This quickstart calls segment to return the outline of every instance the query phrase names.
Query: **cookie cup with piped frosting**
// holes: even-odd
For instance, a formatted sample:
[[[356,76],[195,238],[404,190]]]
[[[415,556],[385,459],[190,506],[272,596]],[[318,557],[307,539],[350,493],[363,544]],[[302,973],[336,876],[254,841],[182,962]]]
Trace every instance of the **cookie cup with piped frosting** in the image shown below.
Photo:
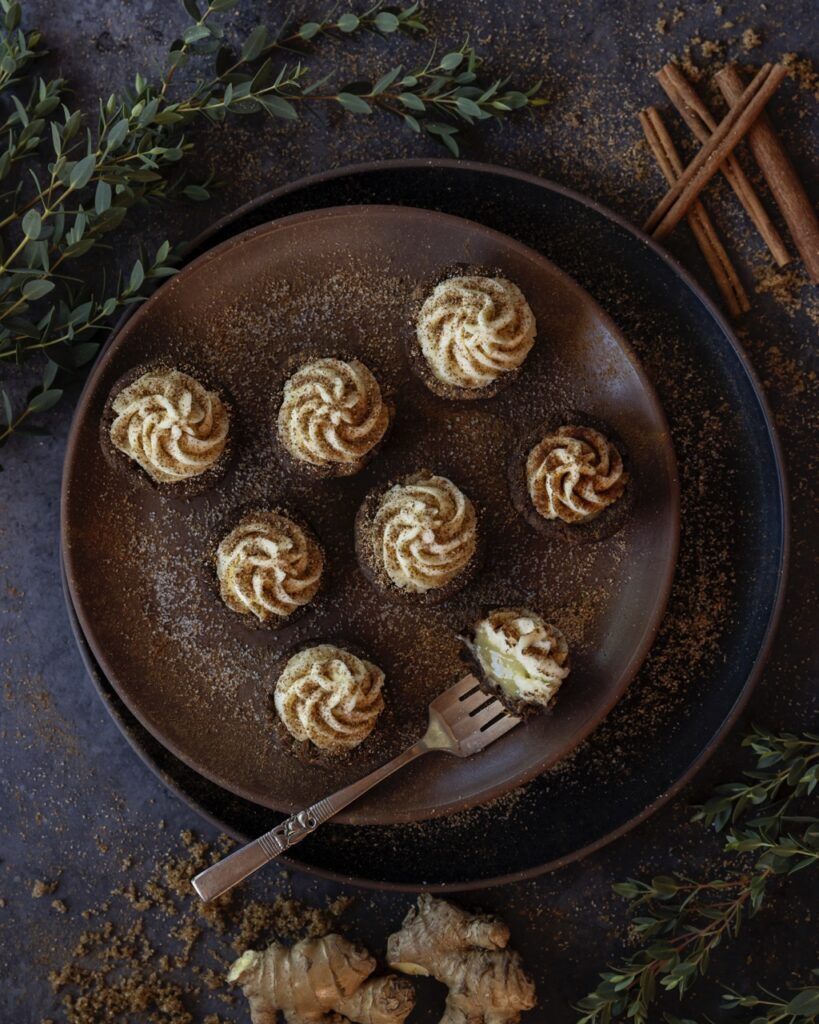
[[[100,422],[100,443],[107,461],[133,485],[147,487],[170,497],[191,498],[212,488],[227,470],[236,447],[238,429],[233,405],[222,387],[214,382],[208,372],[187,365],[173,366],[163,363],[140,364],[118,379],[108,395]]]
[[[323,638],[306,640],[287,651],[273,666],[274,685],[269,697],[269,716],[279,741],[300,760],[308,764],[336,765],[341,761],[354,761],[362,746],[369,743],[385,707],[384,695],[385,673],[356,644]]]
[[[324,547],[307,521],[293,509],[274,505],[264,506],[256,503],[221,516],[213,531],[207,558],[210,583],[222,606],[249,629],[277,629],[296,622],[310,611],[325,585],[328,569]]]
[[[365,496],[355,519],[355,548],[360,568],[371,584],[392,599],[407,603],[438,603],[444,601],[465,587],[480,570],[483,556],[483,542],[478,510],[470,497],[447,476],[424,468],[388,484],[375,487]]]
[[[499,274],[477,270],[464,269],[443,276],[428,291],[416,314],[415,327],[408,339],[408,355],[412,369],[435,395],[452,400],[471,400],[491,398],[514,382],[535,342],[537,326],[534,315],[525,297],[516,284]]]
[[[507,475],[511,500],[515,508],[531,527],[546,536],[571,543],[597,542],[613,535],[623,528],[633,507],[635,484],[630,456],[623,442],[609,425],[582,411],[571,410],[552,416],[528,434],[514,447],[507,464]]]
[[[294,367],[274,396],[274,430],[277,443],[289,466],[298,471],[318,477],[349,476],[360,472],[382,449],[389,435],[395,416],[395,405],[391,397],[385,395],[377,378],[370,368],[359,359],[329,356],[315,358]]]

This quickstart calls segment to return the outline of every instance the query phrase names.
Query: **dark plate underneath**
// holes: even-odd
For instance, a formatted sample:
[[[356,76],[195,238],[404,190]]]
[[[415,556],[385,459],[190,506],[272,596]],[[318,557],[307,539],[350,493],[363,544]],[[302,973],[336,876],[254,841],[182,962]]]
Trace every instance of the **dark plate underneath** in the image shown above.
[[[488,606],[531,606],[566,634],[572,654],[571,682],[560,693],[559,713],[538,716],[470,761],[429,755],[338,815],[345,824],[391,824],[436,817],[503,795],[558,761],[587,736],[620,697],[646,656],[664,612],[675,564],[679,521],[674,458],[662,409],[627,342],[587,293],[540,255],[510,238],[463,219],[406,207],[367,205],[312,212],[274,221],[222,244],[185,268],[139,309],[97,363],[74,416],[63,476],[63,552],[74,607],[97,662],[132,712],[175,755],[222,787],[273,810],[295,813],[374,769],[413,743],[424,729],[427,703],[465,673],[457,635]],[[182,503],[143,486],[129,487],[99,445],[99,423],[107,396],[126,372],[155,360],[195,367],[227,389],[239,435],[232,467],[199,498]],[[419,289],[457,261],[498,270],[520,287],[535,312],[538,341],[514,383],[487,401],[454,402],[434,396],[409,368],[407,351]],[[353,524],[365,495],[424,467],[449,476],[475,500],[485,557],[479,571],[463,591],[436,605],[393,600],[366,580],[355,564]],[[506,469],[523,421],[534,429],[546,418],[560,417],[574,407],[615,434],[628,456],[631,476],[626,521],[617,534],[594,543],[570,544],[538,534],[513,510]],[[354,479],[316,478],[294,469],[271,440],[272,394],[295,367],[319,355],[336,355],[339,350],[368,364],[396,404],[395,424],[384,448]],[[321,638],[365,651],[386,673],[386,708],[372,735],[351,757],[304,765],[275,735],[270,722],[270,695],[277,665],[295,647]],[[247,507],[260,506],[292,509],[315,529],[326,553],[325,583],[304,614],[276,629],[253,628],[222,604],[209,573],[216,544]]]
[[[680,468],[683,520],[679,566],[666,619],[644,668],[608,719],[566,762],[496,803],[432,822],[407,826],[325,827],[298,848],[299,866],[382,886],[467,888],[549,870],[620,835],[667,799],[710,753],[738,713],[760,668],[779,609],[787,544],[785,487],[776,438],[760,390],[739,347],[709,302],[673,261],[617,217],[574,194],[534,178],[495,168],[441,161],[389,164],[324,175],[264,198],[217,225],[200,244],[198,251],[272,218],[318,207],[371,202],[426,206],[478,220],[537,248],[577,279],[606,308],[634,344],[656,386],[669,419]],[[149,747],[131,722],[131,741],[188,799],[230,831],[244,834],[269,826],[276,816],[228,795],[191,773],[162,750]]]

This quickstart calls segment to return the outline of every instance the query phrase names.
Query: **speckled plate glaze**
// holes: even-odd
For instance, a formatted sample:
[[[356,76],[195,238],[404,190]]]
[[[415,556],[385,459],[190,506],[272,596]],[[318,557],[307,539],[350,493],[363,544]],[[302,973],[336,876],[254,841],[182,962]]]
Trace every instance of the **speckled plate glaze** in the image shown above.
[[[299,846],[291,863],[303,870],[377,888],[463,891],[535,876],[577,859],[621,836],[672,798],[713,753],[746,704],[762,668],[781,610],[788,545],[787,495],[779,443],[764,396],[738,342],[707,296],[666,252],[617,215],[573,191],[534,176],[494,166],[444,160],[410,160],[340,169],[297,182],[261,197],[213,225],[192,246],[189,259],[244,230],[296,212],[347,203],[405,203],[470,216],[510,233],[563,265],[613,313],[639,351],[662,398],[681,459],[681,493],[687,513],[669,609],[650,656],[620,702],[596,731],[563,762],[499,801],[419,824],[351,827],[329,823]],[[160,779],[207,820],[240,839],[251,838],[281,820],[279,815],[221,789],[174,757],[133,717],[99,669],[78,624],[67,593],[68,612],[90,677],[123,735]],[[692,643],[708,624],[707,607],[714,602],[720,627],[700,659],[692,658]],[[736,466],[727,487],[703,487],[722,475],[729,460]],[[706,422],[717,424],[717,439],[703,433]],[[746,495],[756,495],[750,515]],[[719,542],[730,534],[729,551]]]
[[[279,811],[297,810],[391,757],[419,735],[428,701],[462,673],[457,632],[485,606],[530,605],[563,629],[572,645],[574,668],[552,716],[541,716],[469,762],[430,755],[341,815],[345,822],[384,824],[440,816],[500,796],[557,762],[588,735],[619,699],[645,657],[666,606],[678,543],[678,498],[675,461],[662,408],[633,351],[606,314],[573,280],[533,250],[493,230],[443,214],[399,207],[363,206],[301,214],[257,228],[218,246],[188,266],[137,312],[97,364],[78,408],[69,443],[64,486],[63,539],[71,598],[96,659],[126,704],[148,730],[195,770],[238,795]],[[126,482],[110,469],[96,440],[101,409],[114,383],[136,363],[157,360],[198,368],[233,396],[237,431],[233,465],[212,489],[187,503]],[[467,489],[479,506],[487,563],[470,587],[435,608],[387,601],[357,570],[352,543],[353,521],[365,491],[423,467],[444,473]],[[486,268],[509,276],[527,296],[538,322],[538,341],[517,381],[500,395],[484,402],[460,403],[437,398],[408,370],[406,350],[418,303],[426,290],[452,265]],[[621,533],[593,545],[568,545],[543,539],[512,509],[505,466],[522,425],[574,407],[610,425],[628,448],[633,469],[631,513]],[[291,370],[311,357],[338,352],[364,359],[398,406],[394,431],[383,452],[355,478],[318,480],[294,471],[273,441],[271,396]],[[268,718],[273,669],[283,652],[314,637],[352,643],[387,672],[387,707],[374,734],[351,757],[307,766],[276,740]],[[211,578],[212,549],[248,505],[291,508],[311,524],[325,548],[329,569],[326,584],[307,613],[276,631],[253,629],[221,604]]]

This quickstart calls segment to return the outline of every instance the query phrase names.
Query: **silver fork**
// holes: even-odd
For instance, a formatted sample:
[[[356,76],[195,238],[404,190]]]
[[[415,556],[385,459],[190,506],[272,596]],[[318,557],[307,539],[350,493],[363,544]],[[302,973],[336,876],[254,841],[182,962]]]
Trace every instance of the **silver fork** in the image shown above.
[[[428,708],[429,722],[424,736],[398,756],[366,776],[292,816],[265,834],[206,869],[193,878],[192,884],[199,897],[205,902],[215,899],[300,841],[333,816],[408,763],[431,751],[439,751],[464,757],[477,753],[514,728],[521,720],[506,711],[501,703],[484,692],[474,676],[469,674],[432,701]]]

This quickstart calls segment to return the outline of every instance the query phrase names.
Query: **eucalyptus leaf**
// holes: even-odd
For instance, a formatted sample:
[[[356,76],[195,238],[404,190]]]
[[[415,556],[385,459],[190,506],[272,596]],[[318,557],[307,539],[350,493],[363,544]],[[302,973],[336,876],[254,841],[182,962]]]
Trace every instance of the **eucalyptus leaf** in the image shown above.
[[[59,401],[63,394],[62,389],[49,389],[36,394],[29,400],[27,408],[30,413],[39,413],[44,412],[52,408]]]
[[[360,19],[354,14],[350,13],[346,13],[338,19],[336,25],[339,30],[345,33],[350,33],[355,31],[360,25]]]
[[[262,25],[258,25],[249,34],[241,50],[241,56],[244,61],[253,61],[261,54],[267,42],[268,32],[266,26]]]
[[[128,290],[131,292],[138,292],[142,285],[145,277],[144,268],[141,261],[137,260],[134,264],[129,279]]]
[[[197,24],[188,27],[183,34],[183,41],[189,45],[210,37],[210,30],[207,25],[201,24]]]
[[[403,92],[398,94],[397,99],[406,107],[415,111],[422,112],[426,110],[425,104],[416,94],[409,92]]]
[[[463,54],[460,52],[452,52],[445,55],[440,62],[440,66],[444,71],[451,72],[458,68],[463,61]]]
[[[27,238],[35,240],[40,237],[42,226],[41,218],[39,212],[35,209],[29,209],[22,218],[22,229]]]
[[[400,26],[399,18],[394,13],[387,11],[381,11],[375,17],[374,22],[377,29],[381,32],[387,34],[392,33],[398,30]]]
[[[269,95],[260,98],[260,102],[266,111],[274,116],[288,120],[298,120],[298,114],[294,106],[288,101],[282,97],[273,95]]]
[[[28,301],[35,301],[43,297],[55,289],[55,282],[39,278],[28,281],[23,285],[22,292],[23,297]]]
[[[459,96],[456,100],[456,108],[462,115],[468,118],[473,118],[480,119],[486,116],[482,110],[473,100],[463,96]]]
[[[394,83],[400,74],[402,70],[401,66],[397,66],[386,73],[378,79],[372,89],[372,95],[380,95]]]
[[[372,113],[372,108],[370,104],[361,97],[350,93],[341,92],[336,97],[337,102],[350,112],[360,114],[368,114]]]
[[[96,159],[95,154],[91,153],[75,163],[70,173],[69,182],[73,188],[79,189],[88,184],[94,172],[96,164]]]
[[[59,368],[57,364],[52,359],[47,359],[43,372],[42,383],[42,387],[44,391],[48,390],[54,382]]]
[[[101,179],[97,183],[94,204],[95,210],[97,214],[102,214],[110,207],[112,199],[112,192],[110,184],[106,181]]]
[[[206,200],[211,196],[207,189],[199,185],[193,184],[188,184],[183,191],[184,195],[189,199],[196,201],[202,201]]]

